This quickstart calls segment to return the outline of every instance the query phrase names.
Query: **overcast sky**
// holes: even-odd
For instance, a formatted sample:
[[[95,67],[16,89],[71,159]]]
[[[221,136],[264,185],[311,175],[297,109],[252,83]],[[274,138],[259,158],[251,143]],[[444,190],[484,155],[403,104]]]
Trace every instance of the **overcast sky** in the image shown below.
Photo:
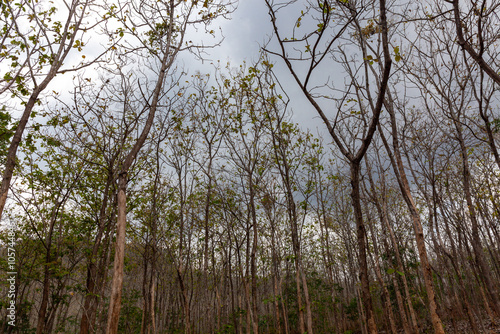
[[[272,26],[264,0],[240,0],[237,8],[231,15],[229,20],[218,18],[209,28],[219,32],[215,38],[205,32],[204,28],[200,26],[196,33],[190,32],[197,36],[187,36],[186,40],[198,41],[202,39],[207,46],[216,43],[220,40],[220,32],[224,37],[222,43],[217,47],[206,50],[205,60],[201,61],[188,52],[181,52],[178,56],[176,63],[180,67],[185,69],[191,75],[199,71],[203,73],[213,73],[215,67],[210,63],[220,61],[223,68],[228,61],[235,69],[245,61],[249,66],[258,60],[261,47],[269,40],[272,30]],[[289,110],[293,115],[293,121],[299,124],[304,129],[308,129],[314,134],[322,133],[326,144],[331,141],[329,135],[326,135],[326,128],[311,105],[305,98],[282,60],[275,56],[271,56],[271,60],[275,65],[273,69],[291,100],[289,104]],[[77,82],[73,82],[73,75],[58,76],[51,84],[50,91],[67,92]],[[88,46],[85,50],[88,59],[97,56],[102,37],[98,35],[87,36],[85,41]],[[278,21],[292,27],[301,10],[296,7],[279,16]],[[343,86],[343,75],[329,66],[327,71],[316,71],[315,78],[326,75],[334,77]],[[67,61],[67,68],[75,61],[80,62],[82,54],[74,53]],[[88,68],[85,72],[85,77],[98,77],[100,71]],[[277,44],[271,44],[268,48],[272,50],[278,50]],[[303,2],[297,3],[302,9]]]
[[[272,31],[272,26],[264,0],[242,0],[229,20],[220,19],[214,26],[221,28],[224,39],[221,45],[215,48],[207,50],[209,61],[202,62],[187,54],[180,55],[179,59],[191,74],[198,70],[202,72],[206,72],[211,70],[210,62],[215,62],[219,61],[224,65],[229,61],[232,67],[237,67],[245,61],[249,65],[255,62],[259,59],[260,48],[268,41]],[[289,72],[285,67],[282,61],[276,57],[272,57],[274,69],[283,85],[286,83],[286,91],[292,100],[290,104],[294,122],[299,123],[304,129],[308,128],[316,135],[318,129],[322,132],[326,129],[307,100],[303,96]],[[209,37],[207,43],[213,42],[215,38]]]

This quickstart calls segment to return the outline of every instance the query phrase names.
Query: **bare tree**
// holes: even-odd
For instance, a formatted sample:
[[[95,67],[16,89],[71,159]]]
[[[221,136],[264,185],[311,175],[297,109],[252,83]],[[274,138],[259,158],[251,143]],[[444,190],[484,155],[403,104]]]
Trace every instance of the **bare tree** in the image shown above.
[[[389,77],[392,62],[390,58],[385,1],[381,0],[379,4],[380,15],[378,24],[374,24],[373,17],[370,22],[365,16],[363,5],[349,2],[332,2],[328,1],[320,2],[318,6],[311,6],[307,9],[313,13],[302,12],[293,29],[293,36],[288,38],[283,37],[282,28],[279,27],[278,15],[283,6],[272,1],[266,1],[273,26],[275,36],[279,46],[279,52],[267,51],[272,54],[279,56],[284,62],[305,96],[314,108],[326,126],[334,142],[345,157],[349,162],[351,178],[352,192],[351,196],[357,228],[357,240],[359,252],[359,264],[362,295],[369,331],[371,333],[377,333],[369,286],[366,250],[366,234],[360,199],[360,182],[361,162],[371,142],[377,126]],[[325,108],[321,106],[319,100],[310,86],[314,84],[312,74],[318,72],[328,56],[335,52],[335,46],[346,31],[350,31],[352,35],[356,37],[363,58],[358,65],[350,65],[355,59],[349,59],[341,45],[337,50],[343,59],[343,64],[351,75],[350,82],[347,86],[347,91],[339,100],[339,112],[334,122],[327,116]],[[381,77],[376,84],[379,88],[375,99],[369,89],[369,74],[368,63],[371,59],[367,53],[367,39],[372,35],[372,31],[379,36],[377,40],[383,50],[383,63]],[[357,134],[346,141],[339,132],[346,129],[337,128],[339,116],[342,120],[341,111],[346,101],[351,101],[350,95],[354,101],[358,101],[361,116],[358,123],[349,127]],[[316,27],[313,31],[305,33],[299,37],[295,30],[303,24],[310,25],[315,23]],[[362,85],[355,76],[358,71],[364,71],[365,81],[365,92],[361,93]],[[297,65],[294,65],[297,61],[309,63],[302,79]],[[299,50],[297,57],[291,56],[289,51],[292,46]],[[368,23],[368,27],[360,27],[364,19]],[[368,107],[360,100],[365,97],[368,101]],[[311,17],[311,22],[304,23],[306,17]],[[358,138],[358,146],[348,147],[356,142]],[[339,13],[335,17],[336,5],[339,9]],[[369,117],[367,108],[372,109]],[[334,20],[341,23],[331,24]],[[355,110],[350,110],[353,115]]]
[[[500,75],[494,67],[498,68],[498,63],[495,61],[497,57],[496,44],[499,38],[497,33],[493,27],[498,19],[498,10],[500,2],[496,1],[489,2],[485,0],[480,1],[478,0],[470,1],[470,4],[463,4],[461,7],[459,0],[447,0],[446,2],[451,3],[453,7],[452,11],[453,15],[452,19],[455,25],[457,40],[458,44],[467,52],[486,74],[495,82],[500,86]],[[465,10],[464,14],[461,13]]]

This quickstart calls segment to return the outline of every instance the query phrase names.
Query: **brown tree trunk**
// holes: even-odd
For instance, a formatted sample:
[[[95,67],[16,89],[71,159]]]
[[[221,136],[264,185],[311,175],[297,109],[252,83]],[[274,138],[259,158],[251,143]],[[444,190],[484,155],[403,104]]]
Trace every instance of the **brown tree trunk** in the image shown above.
[[[117,213],[117,229],[115,245],[115,252],[113,270],[112,290],[111,292],[106,333],[111,334],[117,333],[121,305],[121,301],[123,281],[123,275],[125,251],[126,218],[126,200],[127,178],[127,172],[121,172],[118,178],[118,189],[117,204],[118,208]]]
[[[184,282],[183,268],[182,263],[181,263],[177,269],[177,274],[179,281],[181,292],[183,312],[184,314],[184,330],[186,334],[190,334],[191,332],[191,321],[190,306],[187,289]]]
[[[125,250],[126,216],[126,194],[129,169],[135,160],[137,155],[144,144],[153,124],[160,96],[167,70],[171,66],[173,59],[167,49],[161,61],[161,66],[157,81],[151,99],[151,103],[148,103],[146,107],[149,111],[144,127],[139,137],[130,151],[123,161],[118,179],[118,207],[117,228],[115,248],[115,259],[112,286],[112,290],[110,300],[107,328],[107,334],[116,334],[118,330],[118,325],[121,306],[121,298],[123,282],[124,254]],[[169,16],[171,22],[173,22],[173,0],[170,3],[172,7]],[[170,43],[170,34],[167,42]]]
[[[469,215],[471,222],[472,234],[472,238],[471,242],[474,253],[475,259],[480,271],[480,277],[488,291],[488,295],[496,315],[500,315],[500,309],[498,299],[498,295],[492,282],[490,270],[487,266],[479,233],[479,226],[475,206],[472,199],[471,188],[471,175],[468,160],[468,155],[467,148],[464,141],[461,125],[458,122],[455,115],[453,115],[456,129],[458,134],[457,138],[460,144],[462,161],[464,193],[466,200]],[[488,304],[488,299],[485,297],[485,303]],[[494,321],[494,317],[490,318]]]
[[[69,8],[69,18],[73,17],[77,20],[70,26],[70,19],[67,20],[62,31],[62,37],[57,48],[53,54],[54,58],[51,62],[50,68],[47,74],[40,84],[35,86],[26,104],[22,115],[17,126],[8,149],[2,180],[0,187],[0,218],[1,220],[5,206],[11,181],[15,167],[17,152],[22,136],[30,117],[34,107],[38,100],[39,95],[43,92],[52,80],[57,74],[62,65],[64,60],[69,53],[77,34],[68,33],[70,29],[74,29],[75,33],[80,27],[81,21],[75,15],[76,7],[81,5],[76,2]],[[33,76],[31,79],[36,80]]]
[[[395,319],[390,300],[390,295],[388,290],[385,284],[381,273],[379,260],[380,256],[376,236],[374,232],[372,224],[368,224],[371,234],[375,255],[375,259],[371,258],[375,265],[375,272],[381,289],[384,297],[385,310],[384,310],[388,317],[391,330],[392,334],[397,334],[397,330],[396,326]],[[404,326],[405,331],[408,329]],[[367,219],[371,220],[370,217]]]
[[[306,276],[302,267],[302,261],[300,261],[301,271],[302,284],[304,292],[304,296],[306,311],[306,316],[307,332],[308,334],[312,334],[313,332],[313,322],[312,318],[311,305]]]
[[[374,334],[378,333],[373,310],[372,301],[369,284],[368,269],[366,249],[366,231],[362,215],[360,191],[360,162],[351,162],[350,166],[352,191],[351,193],[352,203],[354,211],[354,216],[356,223],[357,230],[358,260],[360,275],[362,299],[367,322],[368,332],[370,334]]]
[[[49,267],[50,257],[50,247],[47,252],[46,261],[44,272],[44,277],[42,293],[42,298],[38,315],[36,334],[41,334],[45,333],[46,323],[46,314],[49,297],[50,287],[50,271]]]
[[[407,303],[410,312],[415,333],[418,333],[418,326],[416,322],[415,314],[411,300],[402,262],[395,236],[389,223],[387,216],[388,216],[385,183],[385,178],[383,173],[380,173],[381,183],[382,207],[380,204],[379,198],[375,192],[372,193],[372,197],[379,216],[383,226],[384,226],[389,233],[390,239],[395,253],[398,269],[404,281]],[[404,332],[407,334],[411,334],[412,331],[409,325],[398,282],[396,276],[392,274],[391,278],[394,286],[398,308],[403,326]],[[367,169],[368,178],[372,189],[376,189],[376,187],[372,177],[371,168],[369,162],[365,161]],[[379,158],[378,154],[376,158]],[[388,245],[386,247],[388,250]]]
[[[299,312],[299,323],[301,332],[305,333],[305,326],[307,323],[307,334],[313,334],[313,330],[311,306],[306,276],[303,267],[298,229],[298,215],[292,188],[293,182],[291,175],[291,167],[288,158],[289,153],[288,140],[285,138],[286,134],[281,133],[282,116],[277,115],[276,120],[276,124],[270,124],[271,129],[274,153],[282,181],[284,185],[287,207],[287,213],[290,224],[293,252],[294,252],[296,272],[297,297]],[[304,292],[304,298],[306,314],[306,321],[304,321],[304,313],[302,307],[302,300],[300,282],[302,282],[302,289]]]
[[[369,332],[367,325],[367,318],[365,313],[365,309],[362,298],[360,293],[360,289],[357,287],[355,287],[356,299],[357,297],[358,305],[358,311],[360,315],[359,320],[362,334],[368,334]]]
[[[112,174],[110,171],[107,177],[106,184],[103,195],[103,198],[99,214],[98,230],[94,242],[91,255],[88,261],[86,287],[86,292],[80,325],[80,334],[88,334],[91,326],[91,320],[93,317],[91,305],[96,302],[96,295],[95,291],[98,273],[96,262],[98,253],[100,248],[103,235],[106,228],[106,211],[108,207],[109,193],[113,180]]]
[[[305,333],[306,332],[305,327],[304,315],[302,303],[302,297],[300,285],[300,274],[296,264],[296,271],[295,276],[297,292],[297,305],[299,313],[299,326],[301,333]]]
[[[284,298],[281,298],[281,306],[283,314],[284,324],[285,330],[285,334],[289,334],[290,332],[288,320],[287,308],[286,307]],[[283,297],[283,293],[282,292],[281,287],[283,284],[281,276],[280,278],[279,287],[280,296]]]
[[[411,193],[409,184],[403,164],[400,152],[399,139],[396,126],[396,119],[390,94],[389,93],[385,103],[390,115],[393,143],[393,151],[391,151],[386,140],[381,130],[380,133],[389,155],[404,199],[409,209],[414,229],[424,280],[428,301],[428,306],[432,324],[436,334],[444,334],[443,326],[440,318],[437,312],[437,306],[435,298],[435,292],[432,277],[431,269],[427,254],[424,237],[423,228],[421,223],[419,214]]]
[[[40,308],[38,314],[36,334],[41,334],[46,332],[48,323],[47,314],[47,308],[49,300],[50,284],[52,273],[51,265],[52,267],[54,265],[52,255],[52,246],[54,229],[55,225],[60,209],[65,202],[69,193],[66,193],[63,199],[55,204],[52,210],[51,217],[49,223],[49,228],[48,235],[46,239],[45,249],[46,249],[44,268],[44,277],[42,293],[42,299],[40,304]]]
[[[252,326],[254,334],[258,334],[259,330],[258,310],[257,299],[257,272],[256,255],[258,244],[258,232],[257,219],[255,205],[255,187],[252,179],[253,175],[251,173],[249,176],[249,186],[250,198],[249,198],[253,233],[251,253],[251,282],[252,314]]]

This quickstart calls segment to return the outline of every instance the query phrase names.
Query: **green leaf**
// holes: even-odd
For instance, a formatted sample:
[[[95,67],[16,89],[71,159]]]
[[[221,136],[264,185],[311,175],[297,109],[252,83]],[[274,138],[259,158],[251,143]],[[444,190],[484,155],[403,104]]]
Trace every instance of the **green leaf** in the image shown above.
[[[400,49],[399,51],[399,46],[395,46],[397,47],[394,47],[395,59],[396,62],[399,62],[401,60]]]

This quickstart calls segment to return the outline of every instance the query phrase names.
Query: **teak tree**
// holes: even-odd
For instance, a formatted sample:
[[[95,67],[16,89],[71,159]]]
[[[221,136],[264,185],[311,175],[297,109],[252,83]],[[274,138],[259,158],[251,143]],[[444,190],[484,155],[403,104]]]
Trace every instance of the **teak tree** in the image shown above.
[[[126,35],[137,38],[135,45],[130,42],[121,46],[125,54],[137,52],[149,55],[157,67],[151,66],[151,71],[155,79],[152,89],[148,92],[144,92],[148,86],[145,82],[139,84],[143,98],[142,110],[137,110],[137,115],[146,114],[147,116],[141,132],[135,143],[122,162],[118,176],[118,206],[117,227],[112,287],[108,318],[107,333],[116,333],[118,328],[123,280],[123,266],[124,266],[127,202],[126,196],[128,177],[128,171],[145,142],[152,127],[159,104],[164,92],[164,84],[172,70],[174,62],[179,52],[200,50],[202,46],[194,45],[192,41],[187,42],[185,38],[187,31],[197,24],[203,24],[207,25],[216,17],[227,14],[231,9],[231,3],[227,1],[184,1],[172,0],[161,2],[151,3],[139,0],[111,6],[109,10],[119,21],[122,26],[118,31],[121,36]]]
[[[366,14],[363,4],[339,1],[335,2],[329,1],[319,2],[318,6],[308,7],[306,12],[302,11],[293,29],[293,37],[284,38],[278,19],[279,11],[283,9],[282,5],[266,0],[276,39],[279,45],[279,52],[266,50],[268,53],[279,56],[285,63],[296,82],[326,126],[331,137],[344,156],[349,162],[352,191],[351,195],[357,229],[357,240],[359,251],[359,265],[362,296],[369,332],[373,334],[377,332],[369,284],[365,225],[361,205],[360,184],[361,162],[371,142],[377,127],[388,83],[392,63],[389,46],[385,0],[380,0],[379,5],[380,14],[378,25],[371,19],[366,27],[362,28],[361,24]],[[313,73],[318,73],[324,64],[336,50],[334,50],[346,31],[351,31],[351,36],[354,37],[362,53],[360,64],[350,65],[342,46],[338,47],[340,55],[345,60],[343,64],[352,75],[347,90],[341,99],[337,116],[334,122],[327,114],[327,109],[321,105],[312,85]],[[377,41],[383,47],[383,66],[380,80],[376,84],[379,91],[373,98],[369,88],[370,71],[367,63],[372,60],[367,53],[368,40],[372,33],[379,36]],[[343,138],[341,132],[350,129],[339,129],[337,122],[344,104],[351,97],[351,101],[358,101],[361,115],[357,124],[351,129],[356,133],[349,139]],[[296,31],[302,24],[310,25],[317,23],[313,31],[305,33],[300,37],[296,37]],[[356,76],[357,70],[364,71],[366,83],[363,89]],[[298,62],[309,62],[305,77],[301,77]],[[290,55],[291,47],[301,48],[296,58]],[[302,23],[309,14],[312,22]],[[361,143],[349,146],[348,142],[356,142],[356,139]],[[334,19],[344,24],[333,24]],[[366,97],[368,105],[361,100]],[[312,10],[317,17],[308,12]],[[370,116],[367,109],[371,109]],[[352,110],[351,114],[358,113]]]
[[[76,71],[96,63],[107,50],[100,55],[91,60],[85,60],[86,56],[82,55],[83,60],[73,67],[63,65],[72,55],[83,50],[84,46],[84,39],[105,19],[101,19],[90,25],[85,19],[90,12],[94,12],[98,6],[89,0],[62,1],[66,5],[59,8],[52,6],[46,1],[39,2],[23,1],[15,4],[10,2],[3,3],[0,10],[0,20],[5,28],[0,33],[0,61],[3,67],[9,60],[7,71],[0,80],[0,98],[4,99],[6,94],[10,94],[13,99],[12,103],[19,103],[23,108],[22,114],[16,126],[9,145],[0,188],[0,219],[7,200],[8,192],[16,163],[17,152],[29,120],[33,115],[35,106],[40,102],[39,98],[56,76],[67,72]],[[65,20],[52,22],[54,16],[62,14]],[[47,4],[49,8],[44,9]]]
[[[463,15],[459,0],[444,0],[452,5],[452,20],[455,26],[457,39],[457,43],[461,46],[490,78],[498,85],[500,85],[500,75],[498,72],[498,63],[495,62],[495,56],[496,52],[494,47],[498,41],[498,35],[492,30],[496,16],[495,12],[500,5],[499,1],[494,1],[489,3],[485,0],[480,1],[478,0],[471,1],[470,4],[465,5],[467,12]]]

